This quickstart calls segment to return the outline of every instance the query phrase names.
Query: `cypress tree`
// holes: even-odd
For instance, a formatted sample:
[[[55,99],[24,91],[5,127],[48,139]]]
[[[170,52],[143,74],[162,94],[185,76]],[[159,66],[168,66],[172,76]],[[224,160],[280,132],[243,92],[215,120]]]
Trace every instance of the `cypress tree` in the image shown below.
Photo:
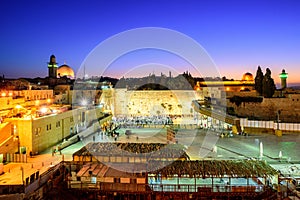
[[[264,76],[260,66],[259,65],[256,73],[255,82],[255,90],[260,94],[258,95],[262,95],[263,87],[263,80]]]
[[[266,71],[266,73],[263,79],[262,86],[263,84],[262,90],[263,96],[267,98],[269,98],[273,96],[275,92],[276,87],[274,81],[272,77],[271,79],[271,72],[269,68],[267,68]]]

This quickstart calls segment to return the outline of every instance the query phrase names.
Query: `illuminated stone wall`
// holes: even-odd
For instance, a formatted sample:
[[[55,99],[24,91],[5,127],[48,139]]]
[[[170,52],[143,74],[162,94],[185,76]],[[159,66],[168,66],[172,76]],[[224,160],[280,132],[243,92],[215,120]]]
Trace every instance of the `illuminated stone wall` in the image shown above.
[[[12,128],[12,124],[10,122],[6,122],[4,123],[0,123],[0,144],[2,144],[0,147],[0,153],[2,154],[9,153],[13,153],[17,152],[18,146],[18,142],[15,138],[13,134]]]
[[[290,94],[285,98],[264,98],[262,102],[260,103],[243,103],[239,106],[236,105],[228,100],[227,102],[227,106],[229,107],[233,107],[236,113],[240,116],[248,117],[250,118],[254,117],[259,119],[268,120],[276,120],[277,118],[277,111],[280,110],[280,117],[279,115],[280,120],[287,122],[300,122],[300,94]]]
[[[142,91],[138,91],[122,89],[116,89],[114,93],[114,115],[129,115],[138,116],[161,115],[189,115],[193,114],[192,103],[193,100],[203,98],[202,92],[197,92],[193,90],[160,90]]]
[[[90,125],[98,118],[102,117],[101,109],[96,109],[88,110],[84,108],[80,108],[72,110],[66,111],[62,113],[50,115],[45,116],[37,118],[10,118],[4,119],[8,122],[11,122],[11,124],[16,125],[17,134],[20,139],[20,147],[27,147],[27,155],[31,151],[35,154],[40,153],[48,148],[49,148],[62,142],[63,139],[69,136],[74,134],[78,131],[84,130]]]
[[[22,94],[26,101],[31,100],[31,101],[34,100],[51,99],[53,98],[53,90],[24,90],[23,89]]]

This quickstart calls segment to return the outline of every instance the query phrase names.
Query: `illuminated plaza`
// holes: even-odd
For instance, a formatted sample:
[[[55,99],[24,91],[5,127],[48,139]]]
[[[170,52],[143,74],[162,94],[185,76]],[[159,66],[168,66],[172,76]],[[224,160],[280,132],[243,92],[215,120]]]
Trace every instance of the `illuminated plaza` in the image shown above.
[[[236,0],[144,1],[113,0],[67,1],[5,1],[1,2],[0,73],[0,200],[192,200],[300,200],[300,96],[299,64],[300,0],[280,1]]]
[[[8,92],[2,91],[2,102],[17,102],[7,105],[9,109],[3,110],[1,131],[7,138],[2,146],[3,150],[2,159],[3,165],[1,178],[2,192],[10,195],[14,198],[48,198],[52,196],[69,195],[71,199],[75,193],[79,198],[98,199],[166,199],[170,198],[177,199],[212,199],[234,198],[253,199],[283,198],[291,195],[295,197],[300,194],[296,189],[300,176],[298,127],[296,123],[262,120],[247,118],[240,118],[224,113],[223,107],[218,105],[218,99],[225,93],[230,97],[241,93],[245,95],[245,86],[248,86],[248,94],[253,95],[253,76],[247,72],[241,81],[224,82],[223,90],[218,89],[223,82],[217,81],[197,84],[194,90],[182,90],[164,91],[154,90],[144,91],[113,88],[110,83],[97,83],[81,81],[77,89],[70,90],[67,85],[45,90],[23,90],[22,94],[26,95],[24,99],[14,98],[15,91]],[[206,101],[209,96],[215,96],[214,101]],[[92,102],[97,91],[101,94]],[[58,79],[48,83],[53,84],[62,80]],[[95,91],[91,89],[94,85],[100,88]],[[72,81],[73,72],[68,69]],[[284,118],[284,113],[279,117]]]

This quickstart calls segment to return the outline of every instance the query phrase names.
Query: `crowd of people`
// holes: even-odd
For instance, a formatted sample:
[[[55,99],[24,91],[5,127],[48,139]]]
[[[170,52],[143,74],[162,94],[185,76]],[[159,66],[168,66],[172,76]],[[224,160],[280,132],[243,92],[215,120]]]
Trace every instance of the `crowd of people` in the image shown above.
[[[121,116],[113,117],[112,122],[118,125],[123,128],[134,127],[142,127],[146,125],[165,125],[172,124],[173,122],[171,118],[168,116],[154,115],[152,116],[138,116],[134,117],[130,116]]]

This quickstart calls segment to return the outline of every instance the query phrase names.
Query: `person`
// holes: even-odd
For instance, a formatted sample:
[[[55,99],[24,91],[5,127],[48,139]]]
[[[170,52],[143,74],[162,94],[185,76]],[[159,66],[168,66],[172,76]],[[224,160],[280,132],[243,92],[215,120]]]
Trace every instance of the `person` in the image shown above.
[[[54,156],[56,152],[56,147],[53,147],[52,150],[52,156]]]
[[[61,156],[61,145],[59,145],[58,148],[58,150]]]

